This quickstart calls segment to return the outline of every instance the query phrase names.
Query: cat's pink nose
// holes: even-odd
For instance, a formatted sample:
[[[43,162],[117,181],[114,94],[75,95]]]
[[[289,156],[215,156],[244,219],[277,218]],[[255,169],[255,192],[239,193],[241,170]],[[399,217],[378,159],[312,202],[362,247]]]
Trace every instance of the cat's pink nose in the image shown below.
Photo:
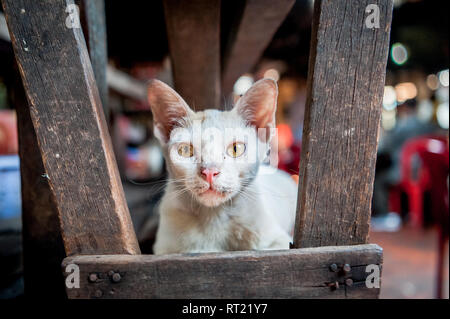
[[[214,168],[204,168],[201,170],[201,174],[204,179],[209,183],[212,184],[213,178],[220,174],[220,172],[218,169]]]

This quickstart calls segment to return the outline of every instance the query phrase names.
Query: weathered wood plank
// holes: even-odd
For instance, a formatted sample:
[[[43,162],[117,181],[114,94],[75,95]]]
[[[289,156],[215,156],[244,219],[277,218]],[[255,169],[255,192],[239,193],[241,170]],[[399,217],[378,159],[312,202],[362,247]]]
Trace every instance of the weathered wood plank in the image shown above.
[[[228,95],[231,91],[236,80],[244,73],[250,71],[252,67],[256,64],[263,52],[269,44],[275,33],[291,9],[295,2],[294,0],[278,0],[275,6],[273,0],[246,0],[242,15],[236,26],[232,26],[231,35],[228,41],[223,60],[222,89],[223,94]]]
[[[132,254],[139,253],[139,248],[131,222],[101,106],[100,100],[83,35],[80,28],[69,28],[66,24],[67,14],[66,7],[74,2],[70,0],[28,1],[23,0],[2,0],[12,42],[27,96],[31,118],[36,134],[44,169],[41,177],[47,179],[56,203],[66,254]]]
[[[67,277],[70,273],[65,273],[66,265],[75,264],[80,268],[80,288],[67,289],[69,298],[277,298],[345,298],[347,290],[345,279],[351,278],[353,282],[351,288],[356,296],[378,297],[379,288],[366,288],[365,283],[366,277],[365,266],[369,264],[382,265],[382,249],[376,245],[357,245],[355,246],[327,247],[270,251],[252,251],[198,254],[180,254],[160,256],[150,255],[129,256],[125,255],[93,256],[74,256],[66,258],[62,265],[63,271]],[[346,274],[341,271],[333,272],[330,268],[330,264],[336,264],[339,268],[348,263],[352,269]],[[329,284],[338,281],[339,289],[330,288]]]
[[[106,76],[107,60],[107,49],[106,28],[105,5],[104,0],[77,0],[75,3],[79,5],[80,11],[80,19],[90,58],[103,109],[107,123],[109,118],[108,97],[108,88]]]
[[[60,269],[61,263],[65,257],[65,253],[60,230],[56,205],[49,186],[48,180],[42,177],[44,170],[35,132],[30,116],[28,105],[19,72],[11,54],[9,78],[7,84],[9,97],[16,111],[18,130],[21,179],[22,213],[22,237],[25,296],[32,298],[55,298],[60,299],[66,297],[64,282]]]
[[[164,0],[164,7],[168,39],[174,79],[175,88],[191,107],[197,110],[208,108],[218,108],[220,104],[221,93],[220,76],[220,0],[193,0],[189,1],[175,0]]]
[[[315,2],[308,81],[308,96],[306,106],[299,185],[298,208],[294,240],[295,248],[303,247],[360,244],[367,242],[370,222],[370,209],[376,157],[376,153],[386,66],[393,4],[392,0],[342,0],[334,1],[319,0]],[[376,4],[380,10],[380,29],[367,29],[365,21],[369,14],[364,11],[369,4]]]

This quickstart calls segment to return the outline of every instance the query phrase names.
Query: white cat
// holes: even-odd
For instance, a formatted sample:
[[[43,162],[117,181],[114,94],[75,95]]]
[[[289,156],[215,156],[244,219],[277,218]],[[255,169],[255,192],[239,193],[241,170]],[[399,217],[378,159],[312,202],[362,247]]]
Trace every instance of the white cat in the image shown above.
[[[189,252],[212,252],[240,250],[287,249],[292,239],[297,193],[297,186],[288,174],[275,170],[271,173],[268,166],[261,164],[268,152],[271,134],[266,133],[275,127],[275,115],[278,90],[275,80],[264,79],[255,83],[238,101],[231,111],[206,110],[201,112],[193,112],[183,99],[172,88],[155,79],[149,84],[148,93],[149,102],[154,116],[154,131],[162,146],[169,175],[169,180],[159,207],[160,220],[154,247],[154,254],[163,254]]]

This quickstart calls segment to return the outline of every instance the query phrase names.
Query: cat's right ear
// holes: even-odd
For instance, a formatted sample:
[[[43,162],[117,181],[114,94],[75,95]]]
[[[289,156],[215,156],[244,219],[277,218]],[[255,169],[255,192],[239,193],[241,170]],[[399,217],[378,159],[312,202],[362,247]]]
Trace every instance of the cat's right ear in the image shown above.
[[[169,140],[171,131],[176,127],[180,126],[182,119],[192,114],[193,112],[179,94],[166,84],[156,79],[149,82],[148,89],[148,101],[152,111],[154,124],[154,133],[163,145]]]

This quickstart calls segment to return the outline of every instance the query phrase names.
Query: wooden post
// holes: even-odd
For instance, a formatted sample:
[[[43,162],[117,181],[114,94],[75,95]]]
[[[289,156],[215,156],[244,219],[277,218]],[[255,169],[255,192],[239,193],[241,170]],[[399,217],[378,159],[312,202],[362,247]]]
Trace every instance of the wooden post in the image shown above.
[[[19,71],[16,63],[12,46],[8,46],[7,54],[2,55],[4,68],[4,78],[7,89],[8,97],[17,114],[17,120],[19,147],[22,208],[21,213],[22,223],[23,272],[25,296],[29,298],[43,298],[61,299],[67,297],[65,290],[64,278],[60,270],[62,261],[66,257],[60,229],[56,205],[47,179],[42,178],[44,170],[35,132],[30,116],[28,104]],[[11,40],[8,35],[7,41]]]
[[[77,0],[76,2],[80,8],[80,19],[90,58],[103,109],[107,123],[109,123],[108,88],[106,75],[107,63],[107,51],[106,28],[105,5],[103,0]]]
[[[222,89],[223,94],[227,95],[231,92],[235,82],[243,73],[251,71],[251,69],[257,62],[272,39],[275,33],[291,9],[295,2],[294,0],[277,0],[275,6],[273,0],[246,0],[241,18],[236,25],[232,26],[231,35],[228,41],[223,60]]]
[[[192,0],[188,1],[178,0],[164,0],[165,15],[175,88],[191,107],[198,111],[207,108],[218,108],[220,104],[221,93],[220,72],[220,0]]]
[[[305,115],[299,185],[298,208],[294,240],[294,247],[362,244],[367,242],[370,222],[371,205],[377,145],[390,32],[393,1],[389,0],[315,0],[308,80],[308,94]],[[373,21],[374,16],[366,12],[369,4],[374,5],[379,9],[379,28],[369,28],[366,23]]]
[[[21,181],[22,211],[22,235],[24,279],[24,287],[27,298],[55,298],[60,299],[66,297],[64,282],[60,267],[62,261],[65,257],[65,253],[59,225],[56,205],[47,179],[41,178],[45,171],[43,165],[25,94],[19,72],[12,56],[8,84],[8,94],[17,114]]]
[[[61,298],[65,296],[63,276],[60,272],[60,265],[65,255],[56,206],[48,181],[41,176],[45,172],[37,143],[35,132],[31,120],[25,95],[21,103],[16,101],[16,108],[18,120],[19,136],[19,153],[21,160],[22,221],[24,272],[24,284],[26,296]]]
[[[68,7],[74,4],[71,0],[28,1],[24,0],[2,0],[12,42],[27,96],[32,123],[35,130],[44,170],[40,176],[48,182],[56,203],[64,246],[67,255],[82,254],[136,254],[140,253],[123,192],[99,96],[82,31],[76,24],[71,24],[70,15],[67,11]]]

